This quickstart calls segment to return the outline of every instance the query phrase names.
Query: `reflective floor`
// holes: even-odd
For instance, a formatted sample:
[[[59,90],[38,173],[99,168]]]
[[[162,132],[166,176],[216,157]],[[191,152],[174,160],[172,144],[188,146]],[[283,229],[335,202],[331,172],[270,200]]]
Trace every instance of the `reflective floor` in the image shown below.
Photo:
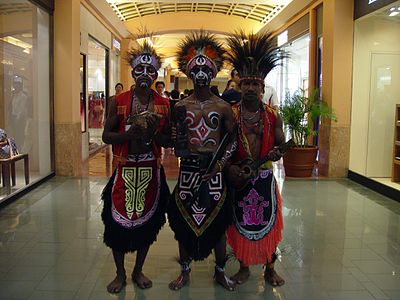
[[[100,218],[101,209],[100,194],[108,178],[93,177],[75,178],[56,177],[0,211],[0,299],[208,299],[354,299],[358,300],[379,299],[400,299],[400,204],[347,180],[280,180],[284,202],[284,219],[285,223],[284,238],[280,246],[282,260],[277,263],[277,270],[287,281],[283,287],[273,288],[263,282],[261,266],[252,267],[250,280],[233,292],[228,292],[213,283],[213,258],[193,264],[190,285],[177,292],[170,291],[166,285],[180,273],[176,261],[178,250],[171,231],[167,224],[162,230],[157,241],[151,248],[144,271],[153,281],[153,288],[145,291],[140,290],[129,281],[125,289],[117,297],[106,293],[106,285],[113,277],[115,272],[111,252],[102,242],[103,225]],[[232,275],[238,267],[238,262],[231,261],[227,266],[227,273]],[[127,272],[131,272],[135,257],[129,254],[126,263]],[[176,181],[169,181],[171,189]]]

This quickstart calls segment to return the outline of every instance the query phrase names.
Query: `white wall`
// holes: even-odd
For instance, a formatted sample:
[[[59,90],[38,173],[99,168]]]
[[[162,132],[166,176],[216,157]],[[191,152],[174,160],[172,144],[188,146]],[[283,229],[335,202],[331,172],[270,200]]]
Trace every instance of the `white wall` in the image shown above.
[[[395,104],[400,102],[400,23],[376,16],[367,16],[355,21],[354,42],[353,78],[351,133],[350,155],[349,170],[370,177],[391,177],[394,131]]]

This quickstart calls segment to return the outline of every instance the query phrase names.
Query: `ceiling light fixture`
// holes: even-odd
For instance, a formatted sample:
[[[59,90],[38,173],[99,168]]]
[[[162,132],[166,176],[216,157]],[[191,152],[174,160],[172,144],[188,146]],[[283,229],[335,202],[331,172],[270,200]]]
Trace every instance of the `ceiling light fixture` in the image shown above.
[[[390,13],[389,16],[392,17],[397,15],[400,14],[400,12],[398,11],[394,11]]]

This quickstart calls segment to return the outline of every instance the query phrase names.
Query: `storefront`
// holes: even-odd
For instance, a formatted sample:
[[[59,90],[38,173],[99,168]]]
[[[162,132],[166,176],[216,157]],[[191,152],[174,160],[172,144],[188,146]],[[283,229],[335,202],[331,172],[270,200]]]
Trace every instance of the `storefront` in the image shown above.
[[[276,91],[278,99],[280,103],[284,100],[287,95],[292,95],[296,92],[304,91],[307,95],[310,86],[314,87],[316,86],[320,87],[320,83],[319,79],[321,71],[319,67],[321,64],[322,58],[319,51],[322,47],[322,4],[315,8],[316,14],[315,35],[314,37],[317,42],[315,46],[318,51],[310,48],[310,13],[306,14],[291,24],[284,27],[276,36],[276,41],[277,45],[280,49],[282,54],[286,56],[281,65],[270,72],[265,81],[266,85],[273,87]],[[318,63],[312,65],[315,69],[310,72],[310,55],[312,55],[312,60]]]
[[[51,45],[52,39],[50,35],[52,24],[52,14],[53,8],[52,1],[32,1],[22,0],[18,2],[7,0],[2,2],[0,17],[0,153],[0,171],[1,175],[0,196],[0,203],[22,191],[35,185],[45,178],[51,176],[54,172],[52,121],[53,120],[51,86]],[[39,2],[40,6],[34,3]]]
[[[88,158],[90,153],[94,153],[105,145],[102,140],[102,134],[108,106],[108,100],[110,96],[114,95],[114,86],[119,80],[119,72],[120,56],[118,46],[120,42],[85,6],[81,5],[81,19],[80,30],[81,44],[80,48],[81,56],[81,113],[82,149],[83,159]]]
[[[400,1],[374,1],[360,0],[355,2],[355,17],[353,69],[352,112],[349,172],[350,177],[378,190],[386,190],[387,195],[394,195],[395,190],[400,191],[400,160],[395,157],[400,157],[400,122],[396,122],[396,104],[400,105]]]

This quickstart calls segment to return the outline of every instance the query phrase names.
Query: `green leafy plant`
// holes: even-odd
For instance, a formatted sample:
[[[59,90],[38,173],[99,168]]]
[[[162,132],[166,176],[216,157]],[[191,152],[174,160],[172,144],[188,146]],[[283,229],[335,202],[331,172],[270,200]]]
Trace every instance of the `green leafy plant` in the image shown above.
[[[313,136],[317,133],[312,126],[319,119],[327,118],[336,121],[336,117],[326,102],[322,101],[319,96],[319,89],[314,89],[307,98],[303,89],[291,95],[287,92],[284,102],[281,104],[280,111],[284,125],[289,131],[292,137],[295,141],[298,147],[308,147],[308,140],[309,136]]]

